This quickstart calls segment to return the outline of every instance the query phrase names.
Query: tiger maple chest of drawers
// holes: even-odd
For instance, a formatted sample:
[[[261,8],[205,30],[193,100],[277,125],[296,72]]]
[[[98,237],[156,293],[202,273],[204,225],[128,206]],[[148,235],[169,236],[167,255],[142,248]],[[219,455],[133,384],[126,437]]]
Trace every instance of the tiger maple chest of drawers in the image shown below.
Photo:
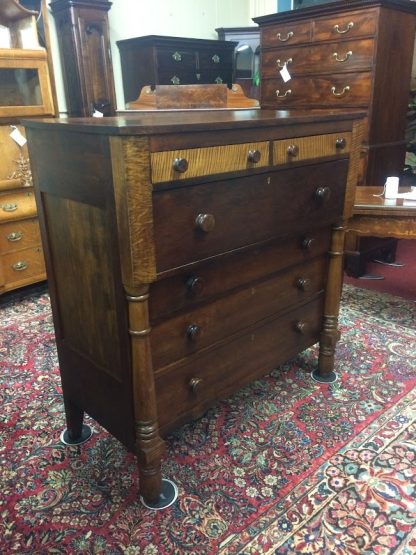
[[[316,377],[325,381],[332,378],[342,271],[343,219],[352,200],[361,136],[359,114],[309,114],[255,110],[245,111],[146,113],[137,116],[83,120],[26,122],[49,279],[68,428],[74,438],[79,435],[85,410],[139,456],[140,487],[145,499],[154,500],[160,494],[160,462],[163,451],[162,437],[177,425],[201,415],[209,406],[318,341],[321,345]]]

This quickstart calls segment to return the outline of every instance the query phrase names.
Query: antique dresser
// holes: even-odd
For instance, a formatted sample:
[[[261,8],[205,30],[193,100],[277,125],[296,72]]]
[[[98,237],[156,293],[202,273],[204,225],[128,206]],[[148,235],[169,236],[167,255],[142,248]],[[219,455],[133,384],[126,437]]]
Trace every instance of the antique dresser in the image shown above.
[[[50,287],[68,428],[63,440],[75,444],[90,434],[82,419],[85,410],[139,457],[140,487],[146,506],[163,507],[174,498],[170,481],[161,481],[160,467],[163,450],[162,436],[180,424],[197,417],[217,401],[319,341],[319,359],[313,374],[317,381],[332,381],[342,274],[343,221],[348,217],[356,181],[361,133],[360,113],[279,112],[266,110],[151,112],[129,117],[26,121]]]
[[[148,85],[173,85],[213,83],[231,85],[233,81],[233,59],[236,42],[215,40],[150,35],[117,41],[120,55],[125,103],[136,100],[143,86]]]

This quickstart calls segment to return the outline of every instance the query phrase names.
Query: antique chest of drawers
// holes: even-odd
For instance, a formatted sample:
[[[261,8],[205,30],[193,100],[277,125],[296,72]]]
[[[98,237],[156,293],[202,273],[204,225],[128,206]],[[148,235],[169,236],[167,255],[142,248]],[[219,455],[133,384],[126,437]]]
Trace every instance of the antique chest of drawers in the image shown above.
[[[217,401],[318,341],[320,352],[315,378],[322,381],[332,380],[342,271],[343,220],[348,217],[357,173],[362,124],[358,114],[327,113],[319,114],[251,110],[241,111],[151,113],[115,118],[26,122],[50,287],[68,428],[68,440],[75,441],[83,436],[83,411],[88,412],[138,456],[141,492],[147,504],[159,503],[161,490],[160,465],[163,449],[162,437],[179,424],[199,416]]]
[[[261,29],[261,107],[266,108],[364,108],[367,113],[367,124],[363,139],[359,184],[383,185],[388,175],[399,175],[404,167],[406,144],[405,136],[406,120],[409,99],[416,19],[416,3],[409,0],[352,0],[347,2],[343,1],[255,18]],[[281,73],[283,68],[288,70],[290,79],[285,81]]]
[[[143,86],[148,85],[176,85],[214,83],[231,85],[233,81],[233,69],[234,49],[237,43],[232,41],[226,41],[150,35],[117,41],[120,54],[123,81],[124,99],[126,103],[137,99]]]

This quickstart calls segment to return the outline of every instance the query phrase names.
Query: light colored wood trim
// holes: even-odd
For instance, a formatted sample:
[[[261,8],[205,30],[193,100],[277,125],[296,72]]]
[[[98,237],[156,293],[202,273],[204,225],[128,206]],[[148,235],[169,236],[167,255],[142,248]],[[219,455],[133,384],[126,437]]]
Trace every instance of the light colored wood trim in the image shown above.
[[[358,120],[354,122],[350,140],[350,156],[347,180],[343,215],[345,221],[352,216],[355,195],[357,184],[360,176],[361,158],[361,147],[364,135],[367,125],[367,120]]]
[[[348,230],[364,236],[393,237],[399,239],[416,239],[416,217],[390,216],[391,217],[381,216],[365,216],[355,215],[348,223]]]
[[[343,154],[347,155],[351,149],[351,132],[343,132],[324,135],[317,135],[306,137],[298,137],[290,139],[273,141],[273,164],[277,165],[328,156],[332,156],[338,154]],[[341,137],[346,139],[346,146],[341,149],[337,149],[334,142]],[[296,146],[299,153],[295,156],[290,156],[287,149],[291,146]]]

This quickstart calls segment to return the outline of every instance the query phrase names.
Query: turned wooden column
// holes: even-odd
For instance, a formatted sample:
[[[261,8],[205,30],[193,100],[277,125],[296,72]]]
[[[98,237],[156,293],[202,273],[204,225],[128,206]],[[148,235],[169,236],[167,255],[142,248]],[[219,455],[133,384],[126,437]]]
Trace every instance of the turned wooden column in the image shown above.
[[[110,48],[108,13],[112,3],[107,0],[52,0],[50,6],[55,19],[61,59],[66,97],[68,116],[90,117],[96,109],[106,116],[115,114],[116,100]]]

